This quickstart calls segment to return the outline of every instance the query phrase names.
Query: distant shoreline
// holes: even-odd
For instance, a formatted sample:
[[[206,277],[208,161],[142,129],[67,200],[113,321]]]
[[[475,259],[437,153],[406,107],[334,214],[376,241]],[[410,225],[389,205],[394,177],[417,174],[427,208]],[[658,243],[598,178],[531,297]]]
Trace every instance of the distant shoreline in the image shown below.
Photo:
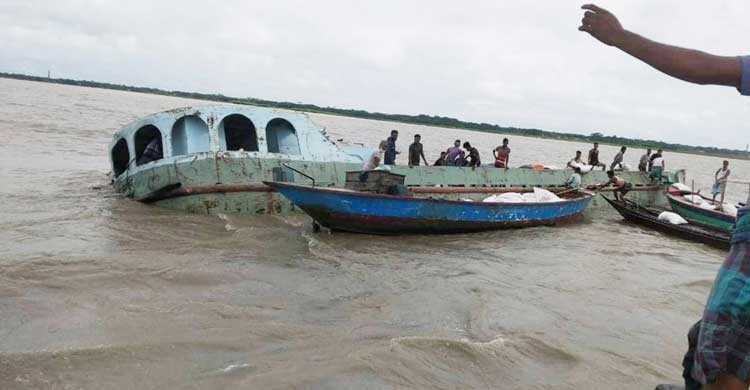
[[[747,151],[675,144],[652,140],[645,140],[605,135],[601,133],[593,133],[587,136],[578,134],[557,132],[526,128],[506,127],[484,123],[466,122],[454,118],[437,116],[389,114],[331,107],[321,107],[317,105],[274,101],[252,98],[239,98],[216,94],[207,94],[178,91],[169,91],[153,88],[131,86],[90,81],[41,77],[22,74],[0,72],[0,78],[115,90],[211,101],[276,108],[315,113],[365,119],[475,131],[564,141],[590,143],[597,142],[604,145],[621,146],[644,149],[649,147],[655,150],[661,148],[667,151],[695,155],[746,160],[750,160],[750,155]]]

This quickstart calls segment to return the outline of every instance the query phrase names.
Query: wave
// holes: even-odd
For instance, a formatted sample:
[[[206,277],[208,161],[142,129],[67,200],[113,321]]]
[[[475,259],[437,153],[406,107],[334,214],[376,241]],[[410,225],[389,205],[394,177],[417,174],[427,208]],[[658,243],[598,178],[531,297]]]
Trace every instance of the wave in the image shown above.
[[[527,388],[539,385],[544,387],[569,382],[566,378],[581,361],[579,357],[565,348],[557,346],[530,335],[499,336],[487,341],[477,341],[466,339],[455,339],[436,337],[401,337],[392,339],[388,349],[371,355],[359,357],[381,376],[389,379],[399,386],[425,388]]]

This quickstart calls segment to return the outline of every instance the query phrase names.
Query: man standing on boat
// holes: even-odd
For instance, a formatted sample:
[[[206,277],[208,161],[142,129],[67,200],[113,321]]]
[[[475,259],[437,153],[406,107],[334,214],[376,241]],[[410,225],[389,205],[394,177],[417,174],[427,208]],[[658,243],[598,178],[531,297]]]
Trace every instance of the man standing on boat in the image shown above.
[[[731,239],[732,248],[716,277],[703,314],[699,332],[690,332],[689,342],[693,347],[689,349],[683,362],[686,388],[707,390],[720,389],[748,389],[750,385],[750,301],[747,296],[750,289],[750,208],[744,207],[739,211]],[[750,56],[718,56],[699,51],[672,46],[652,41],[625,29],[611,12],[592,4],[581,7],[586,10],[579,30],[586,32],[606,45],[613,46],[641,60],[662,72],[679,79],[698,84],[712,84],[736,87],[742,95],[750,96]]]
[[[616,154],[612,163],[610,167],[610,171],[616,169],[614,168],[619,166],[620,170],[621,169],[623,168],[623,164],[624,154],[626,152],[627,148],[626,146],[622,146],[620,152]]]
[[[421,135],[417,134],[414,137],[414,141],[409,147],[409,157],[408,155],[409,162],[409,166],[420,166],[420,157],[427,167],[428,164],[423,152],[423,145],[420,143],[421,139]]]
[[[588,156],[588,164],[592,166],[594,170],[597,167],[601,167],[603,172],[606,168],[606,165],[600,162],[599,159],[599,143],[594,141],[593,148],[589,151]]]
[[[499,146],[493,150],[493,153],[495,160],[494,166],[498,168],[509,168],[509,155],[511,151],[509,147],[509,142],[508,138],[504,138],[501,146]]]
[[[381,161],[383,161],[383,156],[387,147],[387,141],[381,141],[377,150],[373,152],[367,161],[363,164],[362,171],[367,171],[374,170],[380,166]]]
[[[396,155],[400,153],[396,149],[396,143],[398,136],[398,130],[391,130],[390,136],[387,140],[387,145],[384,156],[384,165],[395,165]]]
[[[659,148],[655,154],[651,155],[649,165],[649,177],[653,180],[660,181],[662,177],[663,172],[665,169],[665,161],[663,157],[663,150]]]
[[[464,166],[464,158],[465,152],[461,148],[461,140],[454,140],[454,146],[449,148],[446,153],[445,160],[445,165],[450,166]]]
[[[463,145],[466,150],[468,154],[467,158],[465,162],[465,166],[470,167],[474,169],[481,166],[481,161],[478,149],[471,146],[469,142],[465,142]]]
[[[648,148],[645,154],[641,156],[639,163],[638,168],[640,172],[644,173],[648,172],[650,158],[651,152],[651,148]]]
[[[731,172],[732,171],[728,168],[729,164],[729,160],[724,160],[722,168],[718,169],[715,174],[715,182],[712,188],[713,201],[715,202],[717,195],[722,194],[722,204],[724,198],[726,187],[727,181]]]

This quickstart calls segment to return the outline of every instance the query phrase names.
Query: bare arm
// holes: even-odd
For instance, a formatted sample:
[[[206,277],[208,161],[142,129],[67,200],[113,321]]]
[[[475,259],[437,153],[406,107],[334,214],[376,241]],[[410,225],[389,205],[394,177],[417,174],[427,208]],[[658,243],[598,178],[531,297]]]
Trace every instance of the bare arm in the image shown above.
[[[737,57],[718,56],[695,50],[677,47],[656,42],[624,29],[615,16],[608,11],[592,4],[586,4],[582,8],[586,10],[579,30],[587,32],[600,41],[610,46],[614,46],[637,58],[658,70],[673,77],[696,84],[713,84],[740,87],[742,75],[742,69],[741,60]]]

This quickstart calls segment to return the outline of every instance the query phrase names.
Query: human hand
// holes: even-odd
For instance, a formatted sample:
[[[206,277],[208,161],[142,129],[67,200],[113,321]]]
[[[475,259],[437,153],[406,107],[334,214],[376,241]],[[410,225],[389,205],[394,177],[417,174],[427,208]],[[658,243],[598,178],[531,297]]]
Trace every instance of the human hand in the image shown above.
[[[581,8],[587,10],[584,14],[579,31],[584,31],[589,33],[589,34],[603,43],[610,46],[617,46],[618,42],[623,36],[625,32],[621,24],[615,16],[610,12],[593,4],[584,4]]]

